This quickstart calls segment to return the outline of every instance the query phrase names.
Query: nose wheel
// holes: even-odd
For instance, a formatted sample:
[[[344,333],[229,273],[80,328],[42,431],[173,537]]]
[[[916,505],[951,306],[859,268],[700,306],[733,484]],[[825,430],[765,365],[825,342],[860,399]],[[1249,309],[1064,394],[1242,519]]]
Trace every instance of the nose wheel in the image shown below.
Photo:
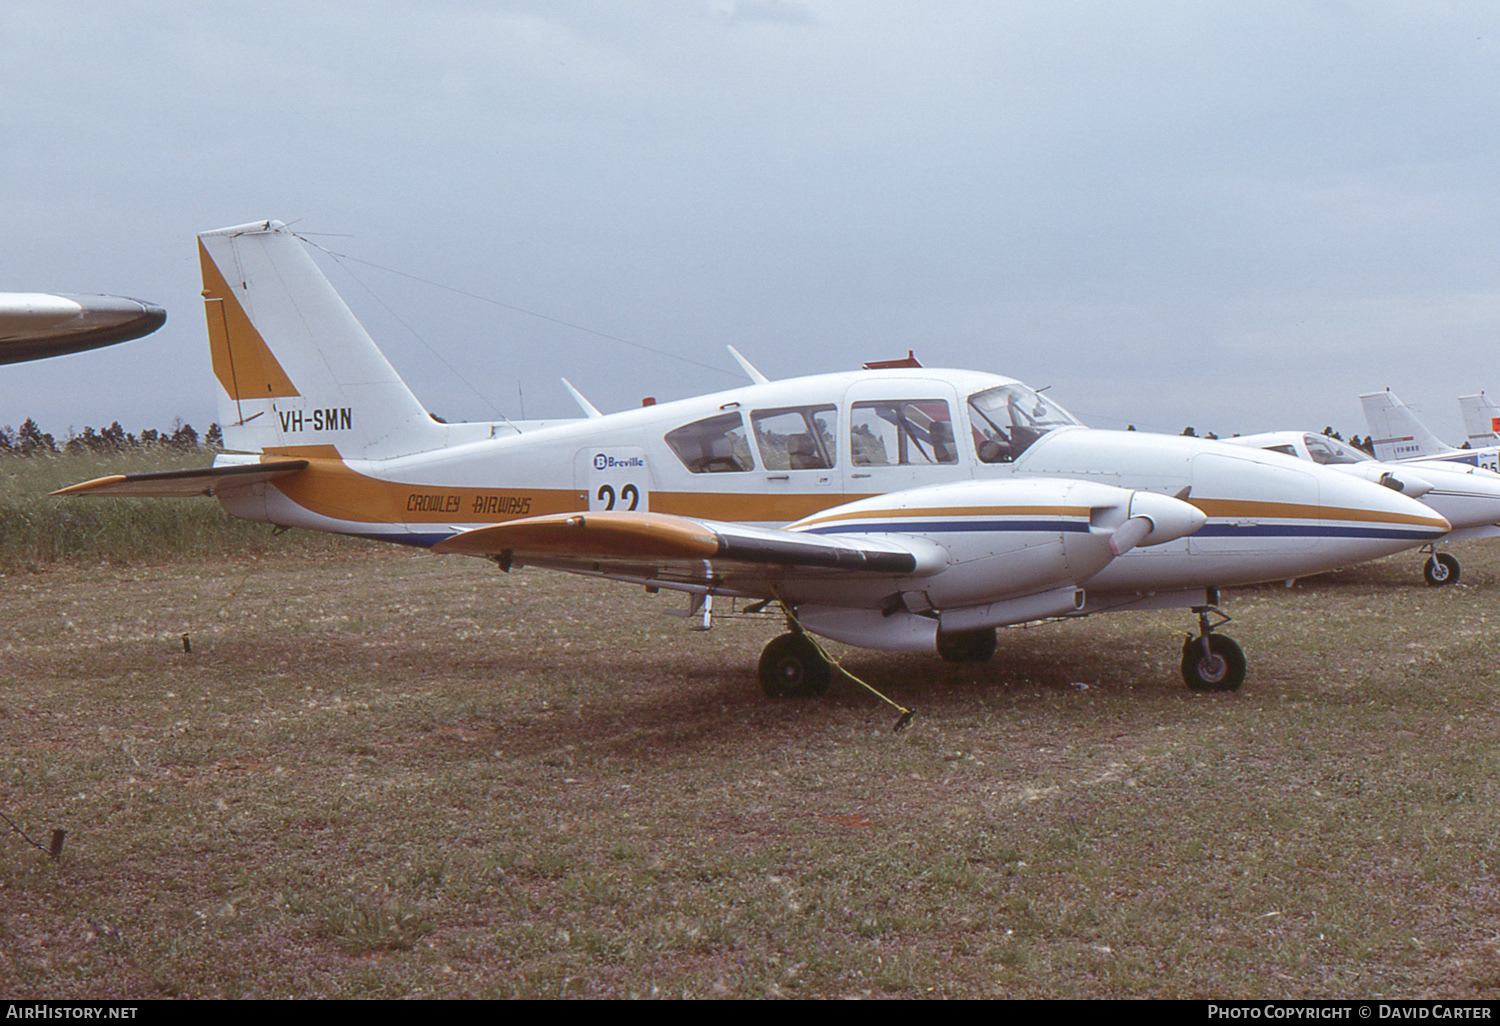
[[[1447,553],[1433,553],[1425,563],[1423,569],[1424,578],[1429,586],[1444,586],[1456,583],[1460,576],[1460,565],[1458,559]]]
[[[1198,607],[1197,611],[1199,616],[1200,634],[1196,637],[1191,636],[1184,642],[1181,668],[1183,679],[1191,690],[1202,692],[1219,692],[1236,690],[1245,682],[1246,660],[1242,648],[1232,639],[1220,634],[1212,633],[1214,627],[1229,622],[1229,618],[1213,607]],[[1217,624],[1210,623],[1210,613],[1222,617]]]

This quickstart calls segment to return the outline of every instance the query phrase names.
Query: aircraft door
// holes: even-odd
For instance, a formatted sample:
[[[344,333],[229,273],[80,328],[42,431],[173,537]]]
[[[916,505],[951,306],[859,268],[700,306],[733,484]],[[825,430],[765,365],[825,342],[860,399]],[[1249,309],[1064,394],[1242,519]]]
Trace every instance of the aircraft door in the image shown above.
[[[767,497],[791,497],[788,501],[800,499],[807,508],[785,506],[786,518],[794,519],[831,505],[840,493],[838,470],[838,407],[831,403],[751,410],[750,420],[760,459],[761,474]]]
[[[589,511],[647,511],[650,507],[650,495],[653,485],[646,449],[638,446],[606,445],[578,451],[575,461],[575,482],[585,494]]]
[[[956,429],[956,397],[948,383],[939,380],[881,377],[860,382],[846,392],[847,430],[841,440],[845,498],[884,493],[973,477],[971,458],[958,443],[963,431]]]

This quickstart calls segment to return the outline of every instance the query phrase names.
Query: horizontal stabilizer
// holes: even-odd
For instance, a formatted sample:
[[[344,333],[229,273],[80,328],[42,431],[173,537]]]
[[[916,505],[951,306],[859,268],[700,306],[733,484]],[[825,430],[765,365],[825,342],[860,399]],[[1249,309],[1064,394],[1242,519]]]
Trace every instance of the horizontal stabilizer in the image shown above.
[[[247,487],[297,473],[309,466],[308,460],[289,460],[276,462],[123,475],[110,475],[60,489],[51,493],[55,496],[69,496],[149,498],[176,498],[214,495],[228,490]]]

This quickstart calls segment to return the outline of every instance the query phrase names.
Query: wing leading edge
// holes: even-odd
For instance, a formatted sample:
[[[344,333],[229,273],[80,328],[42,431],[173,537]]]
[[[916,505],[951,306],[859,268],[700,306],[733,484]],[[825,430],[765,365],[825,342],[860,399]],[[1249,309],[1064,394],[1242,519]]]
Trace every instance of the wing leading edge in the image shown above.
[[[947,562],[940,554],[918,545],[903,545],[888,539],[851,540],[663,514],[602,511],[534,517],[462,532],[433,546],[433,552],[478,555],[497,559],[502,565],[523,564],[694,583],[755,568],[779,567],[813,571],[832,570],[880,575],[909,575],[937,570]]]

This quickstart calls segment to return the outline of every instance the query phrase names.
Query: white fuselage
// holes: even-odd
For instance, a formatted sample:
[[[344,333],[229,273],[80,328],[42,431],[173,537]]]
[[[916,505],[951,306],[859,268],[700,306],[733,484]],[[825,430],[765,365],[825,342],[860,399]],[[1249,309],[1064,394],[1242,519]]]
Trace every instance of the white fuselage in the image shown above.
[[[529,516],[584,510],[635,509],[749,524],[789,525],[850,501],[944,482],[1062,476],[1185,498],[1205,513],[1207,523],[1191,537],[1126,553],[1089,580],[1090,601],[1102,608],[1143,593],[1172,592],[1294,578],[1378,557],[1423,543],[1445,530],[1427,507],[1386,488],[1312,464],[1299,465],[1280,456],[1202,439],[1097,430],[1066,423],[998,458],[969,397],[1014,381],[981,372],[921,369],[833,374],[775,382],[598,417],[547,425],[454,425],[455,434],[486,437],[434,451],[378,460],[326,458],[343,426],[305,431],[302,445],[274,449],[277,455],[310,457],[314,463],[304,475],[222,498],[231,513],[272,522],[427,546],[465,530]],[[910,437],[878,436],[895,419],[911,429]],[[261,458],[226,456],[223,464]]]

